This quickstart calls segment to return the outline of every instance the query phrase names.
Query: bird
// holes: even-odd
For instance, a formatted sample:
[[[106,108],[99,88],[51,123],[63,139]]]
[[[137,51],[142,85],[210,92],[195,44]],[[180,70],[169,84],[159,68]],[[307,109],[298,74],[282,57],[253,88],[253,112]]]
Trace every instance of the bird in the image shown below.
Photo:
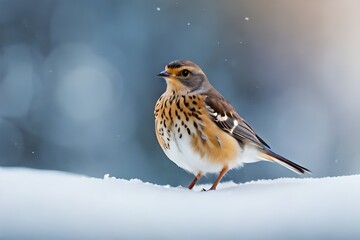
[[[195,175],[194,180],[187,186],[191,190],[200,178],[207,174],[212,173],[219,174],[209,190],[216,190],[217,186],[225,174],[232,169],[242,167],[244,164],[263,160],[277,163],[299,174],[311,173],[311,171],[272,151],[270,147],[236,111],[234,107],[212,86],[202,69],[196,64],[188,60],[175,60],[167,64],[163,70],[157,76],[165,79],[167,85],[166,90],[159,98],[154,108],[155,126],[155,134],[159,144],[167,157],[179,167]]]

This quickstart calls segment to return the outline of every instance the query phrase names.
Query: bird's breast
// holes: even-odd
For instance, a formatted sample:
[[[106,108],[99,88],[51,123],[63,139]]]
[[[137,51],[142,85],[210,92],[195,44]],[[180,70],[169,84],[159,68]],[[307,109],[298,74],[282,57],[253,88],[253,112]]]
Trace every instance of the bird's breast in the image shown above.
[[[204,96],[198,95],[187,95],[165,94],[161,96],[156,104],[154,112],[155,116],[155,130],[158,141],[167,156],[179,166],[191,172],[201,171],[205,173],[208,172],[217,172],[225,165],[235,165],[241,150],[239,145],[236,140],[227,133],[221,130],[211,119],[204,105]]]

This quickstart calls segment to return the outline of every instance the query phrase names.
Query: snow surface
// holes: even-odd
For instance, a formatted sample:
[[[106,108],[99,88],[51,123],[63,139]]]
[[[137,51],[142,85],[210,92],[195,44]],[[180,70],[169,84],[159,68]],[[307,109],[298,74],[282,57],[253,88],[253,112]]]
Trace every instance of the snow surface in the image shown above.
[[[351,239],[360,239],[360,175],[314,179],[288,179],[264,180],[242,184],[237,184],[229,182],[220,184],[217,191],[200,192],[201,188],[210,186],[198,186],[194,192],[181,187],[160,186],[138,180],[124,180],[106,176],[102,179],[91,178],[67,173],[16,168],[0,168],[0,239],[196,239]]]

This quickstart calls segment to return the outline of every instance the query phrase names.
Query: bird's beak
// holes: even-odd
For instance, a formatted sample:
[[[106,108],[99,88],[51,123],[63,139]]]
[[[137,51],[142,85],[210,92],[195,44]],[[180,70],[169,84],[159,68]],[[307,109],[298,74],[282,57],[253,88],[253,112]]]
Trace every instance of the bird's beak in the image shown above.
[[[161,71],[157,76],[162,77],[167,77],[171,76],[170,73],[169,73],[165,70]]]

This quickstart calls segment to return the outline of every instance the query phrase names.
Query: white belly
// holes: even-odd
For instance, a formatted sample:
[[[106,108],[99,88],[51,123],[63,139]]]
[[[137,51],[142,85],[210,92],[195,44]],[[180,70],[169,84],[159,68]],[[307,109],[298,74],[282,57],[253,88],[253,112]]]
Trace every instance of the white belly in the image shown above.
[[[191,173],[196,174],[200,172],[203,174],[210,173],[218,173],[222,170],[223,166],[220,161],[218,163],[211,161],[205,157],[203,157],[197,152],[192,148],[191,143],[192,137],[185,131],[177,132],[179,131],[173,131],[165,137],[169,139],[169,148],[163,148],[164,151],[168,158],[172,161],[178,166]],[[231,169],[237,167],[243,166],[242,155],[244,154],[239,154],[236,158],[229,167]],[[174,122],[174,125],[181,123]],[[194,129],[190,127],[193,133]],[[180,139],[180,133],[182,137]]]
[[[208,160],[203,158],[196,152],[192,149],[191,144],[191,139],[187,133],[181,139],[174,137],[170,138],[170,149],[165,149],[164,151],[167,156],[171,160],[180,167],[187,171],[192,173],[196,175],[196,174],[200,172],[204,173],[211,172],[218,172],[222,170],[222,166],[213,163]],[[178,133],[174,133],[175,135]]]

